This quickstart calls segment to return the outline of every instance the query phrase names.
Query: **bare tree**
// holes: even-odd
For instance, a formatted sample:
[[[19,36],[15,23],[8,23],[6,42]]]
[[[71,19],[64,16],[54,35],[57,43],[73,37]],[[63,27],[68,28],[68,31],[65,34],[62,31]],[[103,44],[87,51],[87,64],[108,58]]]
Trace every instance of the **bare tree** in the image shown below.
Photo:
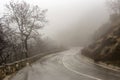
[[[2,24],[7,27],[11,29],[12,29],[12,30],[15,34],[16,35],[18,36],[19,41],[22,45],[23,54],[24,52],[26,57],[30,56],[28,54],[28,41],[31,37],[32,39],[32,35],[37,34],[38,34],[38,30],[44,27],[44,26],[47,21],[45,15],[45,14],[47,10],[43,10],[38,7],[39,6],[34,6],[30,5],[23,1],[24,2],[10,2],[10,3],[6,5],[7,11],[5,12],[7,12],[4,16],[2,20]]]
[[[120,0],[107,0],[108,7],[111,9],[112,13],[119,14],[120,16]]]
[[[2,25],[0,23],[0,64],[4,62],[3,51],[5,49],[6,45],[5,46],[6,42],[4,39],[4,35]]]
[[[14,46],[18,45],[15,43],[17,43],[17,39],[18,39],[16,35],[14,33],[10,28],[3,26],[5,25],[0,24],[0,65],[4,63],[10,62],[14,59],[15,61],[14,57],[16,56],[12,57],[14,56],[11,56],[15,54],[15,51],[19,51],[14,49],[17,48]]]
[[[109,8],[110,14],[110,20],[113,22],[119,21],[120,19],[120,0],[107,0],[108,10]]]

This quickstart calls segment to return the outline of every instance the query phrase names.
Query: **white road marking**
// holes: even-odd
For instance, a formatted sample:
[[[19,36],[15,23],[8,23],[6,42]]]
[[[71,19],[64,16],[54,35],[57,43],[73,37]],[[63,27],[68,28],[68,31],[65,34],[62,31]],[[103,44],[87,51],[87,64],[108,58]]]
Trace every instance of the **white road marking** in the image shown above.
[[[102,80],[102,79],[88,75],[77,71],[72,69],[65,64],[64,61],[64,57],[63,55],[62,61],[63,65],[69,70],[75,73],[83,76],[88,77],[92,79],[98,80]]]
[[[103,68],[111,70],[116,72],[120,72],[120,70],[109,67],[106,65],[99,63],[95,63],[91,60],[85,60],[89,63],[94,64]],[[88,58],[84,56],[86,59]]]

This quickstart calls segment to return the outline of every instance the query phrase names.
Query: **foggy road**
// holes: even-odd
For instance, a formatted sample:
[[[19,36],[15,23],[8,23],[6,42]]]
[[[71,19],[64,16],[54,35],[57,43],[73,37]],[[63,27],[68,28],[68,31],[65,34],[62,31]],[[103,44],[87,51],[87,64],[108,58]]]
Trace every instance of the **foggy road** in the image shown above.
[[[75,48],[65,51],[54,54],[49,55],[39,60],[30,66],[28,66],[18,72],[11,80],[120,80],[120,73],[118,72],[117,72],[100,67],[94,64],[92,64],[84,60],[80,55],[80,54],[78,56],[78,52],[79,54],[80,52],[80,48]]]

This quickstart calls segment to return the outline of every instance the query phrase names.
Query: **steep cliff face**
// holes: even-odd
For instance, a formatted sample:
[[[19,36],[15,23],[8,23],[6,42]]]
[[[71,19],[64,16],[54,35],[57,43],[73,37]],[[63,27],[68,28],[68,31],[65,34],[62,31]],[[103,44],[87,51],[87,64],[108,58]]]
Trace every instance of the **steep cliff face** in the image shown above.
[[[119,66],[120,66],[120,22],[115,23],[113,26],[113,23],[104,35],[102,35],[102,37],[97,38],[92,44],[87,47],[86,47],[82,50],[82,54],[91,58],[95,60],[96,61],[101,61],[105,62],[109,64],[113,64]]]

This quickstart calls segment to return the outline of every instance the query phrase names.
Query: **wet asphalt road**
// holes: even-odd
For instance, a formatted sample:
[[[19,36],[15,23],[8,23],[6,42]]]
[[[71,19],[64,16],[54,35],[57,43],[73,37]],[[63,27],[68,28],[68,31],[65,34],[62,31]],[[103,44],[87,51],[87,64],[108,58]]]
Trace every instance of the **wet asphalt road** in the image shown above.
[[[75,48],[65,51],[54,54],[49,55],[39,60],[30,66],[28,66],[21,70],[15,75],[14,76],[11,80],[120,80],[120,73],[118,72],[113,71],[108,69],[106,69],[94,64],[92,64],[84,60],[80,54],[77,53],[80,53],[80,48]]]

